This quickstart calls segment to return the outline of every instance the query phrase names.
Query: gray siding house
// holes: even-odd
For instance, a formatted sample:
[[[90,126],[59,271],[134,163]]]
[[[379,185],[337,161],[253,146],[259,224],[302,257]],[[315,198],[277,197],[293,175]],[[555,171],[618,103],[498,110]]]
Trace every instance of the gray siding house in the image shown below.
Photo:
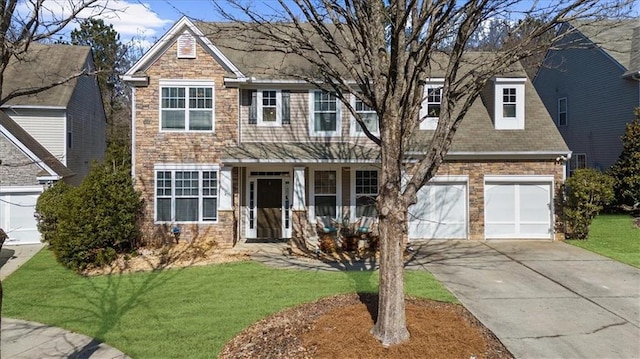
[[[606,170],[615,162],[622,150],[622,144],[620,138],[624,133],[626,124],[633,119],[633,110],[640,105],[640,22],[636,19],[620,21],[606,21],[566,24],[560,31],[572,32],[565,37],[555,50],[549,51],[533,82],[539,95],[573,154],[567,167],[569,176],[575,169],[587,167]]]
[[[48,45],[33,43],[22,61],[11,61],[7,67],[2,90],[2,98],[7,100],[0,107],[0,226],[9,236],[8,244],[21,244],[38,243],[40,239],[34,216],[34,209],[38,196],[48,185],[61,180],[73,185],[79,184],[89,171],[92,162],[103,158],[106,146],[105,137],[106,120],[90,47],[63,45]],[[51,87],[46,90],[11,98],[14,92]],[[77,77],[82,71],[86,74]]]

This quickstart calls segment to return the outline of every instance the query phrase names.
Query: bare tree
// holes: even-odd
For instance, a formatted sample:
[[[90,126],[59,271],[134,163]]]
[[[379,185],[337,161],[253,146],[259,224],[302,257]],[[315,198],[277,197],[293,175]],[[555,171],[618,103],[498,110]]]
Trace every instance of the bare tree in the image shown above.
[[[379,146],[382,170],[377,204],[381,242],[379,304],[377,320],[371,332],[385,346],[401,343],[410,337],[406,327],[403,274],[403,254],[406,235],[408,207],[417,202],[417,191],[434,176],[445,157],[460,123],[489,80],[497,75],[509,72],[518,61],[545,50],[558,36],[542,36],[553,32],[559,24],[572,20],[622,16],[633,4],[633,0],[566,0],[534,2],[511,0],[469,0],[461,2],[438,0],[383,1],[361,0],[332,1],[328,0],[278,0],[278,8],[269,14],[260,12],[243,2],[232,0],[222,5],[218,3],[217,10],[228,19],[233,20],[235,28],[260,36],[245,39],[253,44],[252,51],[276,51],[304,58],[313,70],[288,74],[335,93],[361,126],[369,139]],[[444,78],[438,126],[424,149],[424,155],[411,166],[406,166],[405,156],[421,120],[420,112],[425,94],[425,80],[433,77]],[[535,18],[536,22],[522,22],[527,31],[518,31],[520,38],[496,53],[467,53],[469,42],[481,23],[493,18],[526,18]],[[350,96],[354,96],[376,111],[379,121],[379,136],[372,134],[350,102]],[[407,184],[403,185],[404,172],[411,176]]]
[[[0,0],[0,105],[13,98],[36,93],[58,86],[84,74],[83,70],[50,83],[46,83],[36,88],[27,88],[14,90],[9,93],[3,93],[4,75],[6,69],[10,62],[21,61],[29,49],[30,45],[34,42],[50,41],[83,14],[91,16],[97,16],[107,10],[105,1],[95,0],[74,0],[56,1],[34,0],[23,1],[15,0]]]

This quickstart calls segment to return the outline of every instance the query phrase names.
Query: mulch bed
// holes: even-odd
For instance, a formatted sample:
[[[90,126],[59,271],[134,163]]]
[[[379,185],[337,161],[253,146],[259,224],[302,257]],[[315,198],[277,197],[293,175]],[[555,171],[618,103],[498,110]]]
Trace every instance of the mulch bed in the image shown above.
[[[406,303],[407,325],[411,336],[407,342],[387,348],[383,347],[369,332],[373,325],[377,306],[377,295],[367,294],[350,294],[336,296],[305,304],[277,313],[258,322],[246,329],[226,344],[218,358],[404,358],[509,358],[514,358],[498,339],[472,315],[463,306],[414,298],[407,298]]]

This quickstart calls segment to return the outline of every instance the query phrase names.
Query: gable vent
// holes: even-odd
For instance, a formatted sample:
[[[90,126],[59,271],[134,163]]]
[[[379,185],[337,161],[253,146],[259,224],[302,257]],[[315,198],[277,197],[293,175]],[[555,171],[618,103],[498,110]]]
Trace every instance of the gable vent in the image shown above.
[[[177,57],[180,58],[196,58],[196,42],[194,37],[188,32],[185,32],[181,35],[180,35],[177,42],[178,46]]]

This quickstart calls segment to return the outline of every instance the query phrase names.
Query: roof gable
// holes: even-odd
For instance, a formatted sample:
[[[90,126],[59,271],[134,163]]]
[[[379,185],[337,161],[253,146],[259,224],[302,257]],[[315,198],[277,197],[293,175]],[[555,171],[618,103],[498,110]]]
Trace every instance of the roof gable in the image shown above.
[[[164,34],[125,74],[123,77],[126,81],[134,81],[152,65],[178,38],[182,34],[186,31],[190,32],[195,38],[197,42],[201,44],[212,57],[228,71],[238,78],[243,78],[245,77],[241,71],[211,42],[195,24],[186,17],[183,16],[180,20],[173,25],[171,29]]]
[[[603,20],[587,22],[574,22],[570,24],[571,28],[582,34],[585,38],[599,48],[611,58],[621,65],[626,70],[640,70],[640,21],[637,19],[627,19],[625,20]]]
[[[52,154],[30,135],[19,125],[12,119],[2,111],[0,111],[0,132],[2,133],[22,151],[22,152],[51,176],[56,176],[61,178],[73,176],[74,174],[70,169],[65,166]]]

